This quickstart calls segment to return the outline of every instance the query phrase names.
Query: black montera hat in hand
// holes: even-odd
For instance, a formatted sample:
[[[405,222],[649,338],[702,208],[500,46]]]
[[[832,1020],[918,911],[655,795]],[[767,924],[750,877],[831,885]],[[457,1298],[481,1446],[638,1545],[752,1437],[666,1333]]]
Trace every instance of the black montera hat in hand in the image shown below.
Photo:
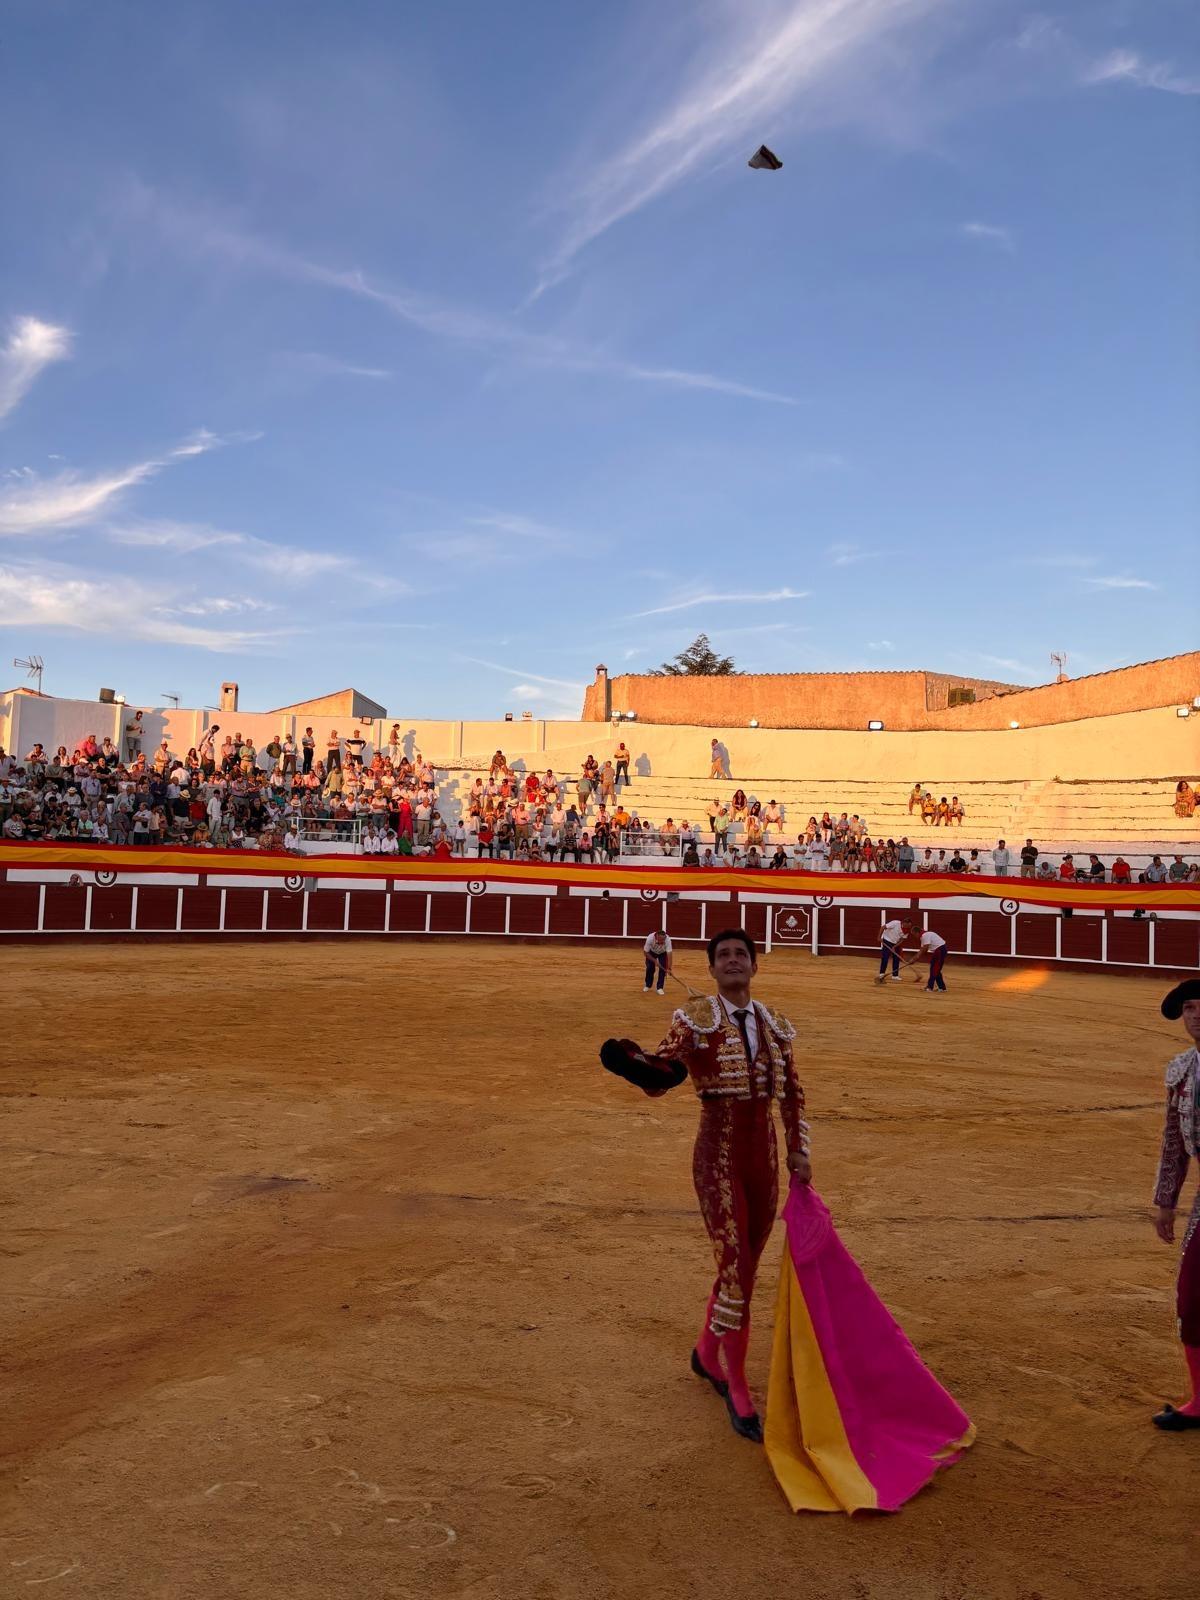
[[[1200,998],[1200,979],[1187,979],[1180,983],[1167,994],[1161,1005],[1161,1014],[1169,1020],[1179,1020],[1182,1015],[1183,1006],[1187,1001]]]

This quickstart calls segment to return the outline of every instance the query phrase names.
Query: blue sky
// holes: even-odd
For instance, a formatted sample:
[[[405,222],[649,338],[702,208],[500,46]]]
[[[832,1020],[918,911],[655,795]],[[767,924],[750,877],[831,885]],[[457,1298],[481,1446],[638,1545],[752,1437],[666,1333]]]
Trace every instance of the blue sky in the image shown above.
[[[0,206],[0,683],[20,681],[12,656],[44,655],[47,691],[212,703],[221,678],[237,678],[246,708],[264,708],[353,683],[399,714],[488,717],[510,709],[573,717],[596,662],[633,672],[672,656],[702,629],[746,671],[919,667],[1036,683],[1050,676],[1049,651],[1066,650],[1073,675],[1195,647],[1200,377],[1195,360],[1200,29],[1186,0],[1092,0],[1044,10],[988,0],[672,0],[599,6],[375,3],[8,0],[0,110]],[[785,161],[776,174],[745,166],[763,140]]]

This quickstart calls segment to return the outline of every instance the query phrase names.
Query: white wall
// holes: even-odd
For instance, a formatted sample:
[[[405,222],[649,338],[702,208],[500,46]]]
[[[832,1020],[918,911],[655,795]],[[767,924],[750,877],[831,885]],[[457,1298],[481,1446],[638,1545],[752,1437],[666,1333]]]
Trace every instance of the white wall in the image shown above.
[[[1170,707],[1080,722],[1012,731],[883,733],[732,729],[581,722],[453,722],[400,717],[357,723],[343,716],[302,716],[144,707],[149,750],[166,734],[174,752],[183,755],[209,723],[250,736],[260,748],[274,733],[313,727],[320,757],[332,727],[344,738],[357,726],[368,741],[368,757],[398,723],[404,749],[443,766],[485,766],[498,747],[520,768],[553,766],[560,775],[574,776],[589,752],[603,762],[621,737],[633,753],[634,767],[648,776],[707,776],[709,741],[715,735],[728,747],[734,779],[873,777],[908,785],[915,781],[979,781],[994,779],[1200,777],[1200,712],[1181,720]],[[36,740],[52,750],[61,742],[70,748],[86,732],[115,733],[132,708],[20,695],[14,697],[7,745],[22,757]]]

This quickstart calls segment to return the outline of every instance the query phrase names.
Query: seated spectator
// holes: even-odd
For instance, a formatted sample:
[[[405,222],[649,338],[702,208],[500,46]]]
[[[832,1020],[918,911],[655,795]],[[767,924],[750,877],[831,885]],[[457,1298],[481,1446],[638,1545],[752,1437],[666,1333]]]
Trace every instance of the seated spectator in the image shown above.
[[[1168,871],[1168,880],[1174,882],[1187,882],[1189,869],[1182,855],[1176,854],[1173,858],[1173,862]]]
[[[908,810],[910,817],[914,810],[921,808],[924,795],[923,784],[918,781],[914,786],[909,795],[908,802]]]
[[[1119,854],[1114,860],[1111,870],[1111,882],[1116,883],[1130,883],[1132,879],[1131,869],[1128,862]]]
[[[1167,880],[1167,870],[1159,855],[1155,854],[1150,864],[1138,880],[1150,883],[1160,883]]]
[[[932,875],[938,870],[931,848],[925,848],[922,855],[916,863],[916,871],[923,875]]]
[[[1091,853],[1089,859],[1089,865],[1086,871],[1086,877],[1093,882],[1103,883],[1106,878],[1106,868],[1097,854]]]
[[[956,848],[948,863],[948,869],[951,873],[960,874],[966,872],[968,864],[966,859],[961,855],[961,851]]]
[[[763,820],[765,829],[770,830],[781,826],[784,819],[782,810],[772,798],[763,812]]]
[[[949,825],[951,820],[951,808],[946,796],[943,795],[938,802],[935,813],[935,826]]]
[[[965,810],[957,795],[952,795],[950,802],[950,821],[961,826],[965,815]]]
[[[706,848],[701,857],[699,863],[701,867],[714,867],[718,865],[715,859],[711,848]]]
[[[980,858],[978,849],[973,847],[970,851],[967,863],[967,871],[969,875],[979,875],[983,873],[984,865]]]
[[[781,845],[777,845],[773,855],[769,863],[769,869],[786,869],[789,864],[787,850]]]
[[[701,863],[699,853],[696,844],[693,840],[686,845],[683,853],[682,864],[686,867],[698,867]]]
[[[1198,798],[1189,783],[1182,778],[1177,784],[1175,793],[1174,810],[1176,815],[1181,818],[1191,818],[1195,813]]]
[[[1062,858],[1057,875],[1061,881],[1072,881],[1077,877],[1072,855],[1066,854]]]
[[[753,845],[749,847],[743,866],[747,869],[760,869],[762,865],[761,857],[757,848]]]
[[[738,788],[733,794],[731,802],[732,819],[736,821],[745,819],[747,804],[747,797],[744,789]]]
[[[1055,872],[1051,863],[1048,860],[1044,859],[1039,861],[1037,868],[1036,875],[1037,879],[1042,881],[1055,879]]]
[[[925,791],[921,798],[921,816],[923,825],[930,826],[934,824],[937,808],[930,791]]]

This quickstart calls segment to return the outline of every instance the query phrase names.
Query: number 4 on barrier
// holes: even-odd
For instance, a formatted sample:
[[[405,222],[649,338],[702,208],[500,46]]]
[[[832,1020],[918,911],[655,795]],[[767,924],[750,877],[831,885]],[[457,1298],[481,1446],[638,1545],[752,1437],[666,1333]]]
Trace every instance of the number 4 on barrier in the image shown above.
[[[775,910],[772,932],[773,941],[784,943],[799,943],[808,940],[810,928],[810,913],[804,907],[786,907]]]

